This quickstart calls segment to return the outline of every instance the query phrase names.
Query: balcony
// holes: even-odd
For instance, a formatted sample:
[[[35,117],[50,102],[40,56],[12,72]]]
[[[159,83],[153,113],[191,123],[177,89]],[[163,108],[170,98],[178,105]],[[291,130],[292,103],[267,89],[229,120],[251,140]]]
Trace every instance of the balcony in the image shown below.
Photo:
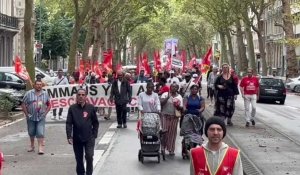
[[[15,17],[10,16],[2,14],[1,12],[0,15],[0,27],[6,27],[4,28],[14,29],[18,30],[18,19]]]

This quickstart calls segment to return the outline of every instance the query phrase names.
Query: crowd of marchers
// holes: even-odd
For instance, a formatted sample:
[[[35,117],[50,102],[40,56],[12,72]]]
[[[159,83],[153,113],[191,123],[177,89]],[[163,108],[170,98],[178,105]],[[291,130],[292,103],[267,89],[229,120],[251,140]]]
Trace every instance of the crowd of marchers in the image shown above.
[[[145,92],[140,93],[138,97],[138,108],[140,122],[138,126],[142,134],[146,134],[146,132],[151,132],[148,126],[148,130],[143,131],[144,125],[153,122],[158,125],[159,132],[161,141],[161,151],[164,155],[167,150],[170,156],[175,156],[175,146],[178,127],[182,138],[182,157],[187,157],[191,159],[191,174],[197,174],[205,172],[209,172],[213,174],[218,173],[242,174],[242,167],[239,152],[238,150],[231,148],[222,141],[226,134],[226,126],[232,126],[233,124],[231,119],[235,109],[235,101],[239,92],[238,86],[240,86],[241,94],[244,99],[245,109],[246,127],[249,127],[250,123],[255,126],[255,109],[256,96],[258,88],[258,79],[253,74],[252,70],[248,68],[248,75],[241,80],[239,85],[239,80],[228,64],[223,64],[220,68],[212,66],[206,74],[207,84],[207,97],[210,102],[209,106],[214,106],[214,117],[210,117],[206,122],[202,112],[205,110],[205,98],[201,95],[202,85],[202,76],[201,71],[196,68],[183,72],[172,70],[149,75],[145,75],[145,71],[141,70],[135,75],[130,72],[120,71],[110,74],[103,72],[100,78],[94,72],[86,72],[84,76],[80,77],[78,72],[74,72],[72,76],[64,76],[61,69],[58,70],[58,75],[55,80],[53,85],[63,85],[77,83],[84,84],[108,83],[111,84],[111,89],[110,100],[114,102],[116,108],[117,128],[127,128],[127,120],[129,112],[135,108],[131,109],[126,106],[131,102],[132,92],[131,83],[147,83]],[[111,108],[108,108],[108,114],[105,114],[105,109],[93,107],[85,101],[87,95],[85,89],[79,89],[77,93],[77,103],[72,105],[68,110],[66,129],[68,143],[73,145],[76,160],[77,164],[76,169],[77,174],[92,174],[93,170],[93,153],[99,125],[97,114],[98,111],[106,119],[110,119],[111,112]],[[38,138],[38,153],[43,156],[45,144],[44,140],[45,126],[45,118],[47,114],[51,109],[49,96],[41,89],[44,85],[41,79],[38,76],[33,89],[27,92],[24,97],[22,107],[27,120],[28,133],[30,137],[30,146],[27,152],[35,152],[35,146],[34,139]],[[83,163],[83,157],[84,151],[87,165],[85,170]],[[63,109],[59,109],[58,115],[59,119],[63,118],[62,113]],[[208,140],[204,144],[202,134],[205,134]],[[52,119],[56,119],[56,110],[53,110],[53,114]],[[252,108],[251,113],[249,108],[251,103]]]

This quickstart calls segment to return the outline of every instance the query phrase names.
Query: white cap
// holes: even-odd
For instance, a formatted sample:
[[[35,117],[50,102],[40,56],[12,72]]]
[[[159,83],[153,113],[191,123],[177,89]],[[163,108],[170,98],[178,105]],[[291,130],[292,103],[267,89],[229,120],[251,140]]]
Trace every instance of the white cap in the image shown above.
[[[169,74],[170,72],[170,74],[174,73],[174,70],[170,70]]]
[[[198,78],[198,75],[197,74],[193,74],[193,78]]]

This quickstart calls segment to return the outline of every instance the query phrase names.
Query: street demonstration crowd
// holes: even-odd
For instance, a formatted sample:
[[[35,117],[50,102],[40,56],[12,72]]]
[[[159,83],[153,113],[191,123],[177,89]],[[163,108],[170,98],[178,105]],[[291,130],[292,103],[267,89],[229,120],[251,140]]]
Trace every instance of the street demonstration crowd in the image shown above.
[[[63,70],[59,70],[53,85],[61,85],[77,83],[82,84],[110,83],[111,87],[110,99],[116,106],[118,128],[127,128],[127,119],[130,111],[137,109],[127,107],[131,100],[132,92],[130,84],[135,83],[147,83],[145,92],[139,93],[138,100],[139,121],[137,125],[142,149],[139,152],[139,160],[143,162],[144,155],[157,152],[165,157],[165,149],[169,152],[170,157],[174,155],[178,124],[180,129],[180,134],[183,138],[182,143],[182,157],[191,159],[191,165],[190,174],[225,174],[242,175],[243,171],[239,150],[230,147],[222,141],[226,134],[226,126],[233,126],[232,119],[235,108],[235,101],[239,93],[238,86],[239,81],[237,76],[228,64],[224,64],[219,68],[211,65],[207,73],[207,97],[210,106],[214,106],[214,117],[210,117],[206,120],[203,115],[205,108],[205,99],[201,94],[202,73],[197,66],[184,72],[177,70],[164,71],[153,75],[145,75],[143,68],[136,76],[131,72],[120,71],[110,74],[103,72],[100,77],[92,72],[87,72],[81,78],[78,71],[68,78],[63,76]],[[68,143],[73,145],[77,165],[76,170],[77,174],[91,175],[93,171],[93,153],[99,125],[97,112],[109,121],[112,108],[108,108],[107,115],[104,108],[96,108],[92,105],[86,103],[86,89],[80,88],[77,93],[77,104],[73,104],[68,110],[66,129]],[[44,154],[44,141],[45,117],[51,108],[48,95],[42,89],[43,83],[38,76],[33,90],[27,92],[24,98],[22,106],[27,119],[28,128],[31,144],[28,152],[34,152],[34,138],[38,138],[38,154]],[[246,113],[246,127],[249,127],[250,122],[255,125],[254,117],[255,109],[249,114],[249,105],[253,102],[252,97],[256,92],[258,84],[252,75],[252,70],[248,69],[248,77],[240,82],[241,92],[244,99],[249,101]],[[150,149],[149,144],[159,142],[160,148],[154,147]],[[62,119],[62,107],[58,113],[58,119]],[[83,160],[84,153],[87,165],[85,171]],[[54,109],[52,119],[56,119],[56,109]],[[207,138],[207,142],[203,143],[203,132]],[[149,140],[149,136],[157,135]]]

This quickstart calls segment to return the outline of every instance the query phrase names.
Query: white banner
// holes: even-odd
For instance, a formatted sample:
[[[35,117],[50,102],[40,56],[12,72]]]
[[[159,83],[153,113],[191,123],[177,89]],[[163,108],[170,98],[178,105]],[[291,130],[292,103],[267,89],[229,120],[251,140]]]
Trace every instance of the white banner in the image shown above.
[[[48,86],[44,87],[44,89],[48,94],[50,98],[50,101],[52,109],[59,108],[68,108],[68,107],[76,102],[76,98],[77,90],[82,87],[79,85],[59,85],[55,86]],[[99,84],[87,85],[84,87],[87,91],[88,95],[87,99],[87,103],[93,104],[94,106],[99,107],[114,107],[115,105],[109,101],[111,86],[110,84],[104,83],[103,84]],[[137,107],[138,99],[138,95],[146,90],[146,83],[139,83],[137,84],[132,84],[132,100],[130,104],[127,106],[132,107]]]
[[[172,67],[174,67],[182,69],[183,68],[183,64],[181,60],[174,58],[172,60]]]

